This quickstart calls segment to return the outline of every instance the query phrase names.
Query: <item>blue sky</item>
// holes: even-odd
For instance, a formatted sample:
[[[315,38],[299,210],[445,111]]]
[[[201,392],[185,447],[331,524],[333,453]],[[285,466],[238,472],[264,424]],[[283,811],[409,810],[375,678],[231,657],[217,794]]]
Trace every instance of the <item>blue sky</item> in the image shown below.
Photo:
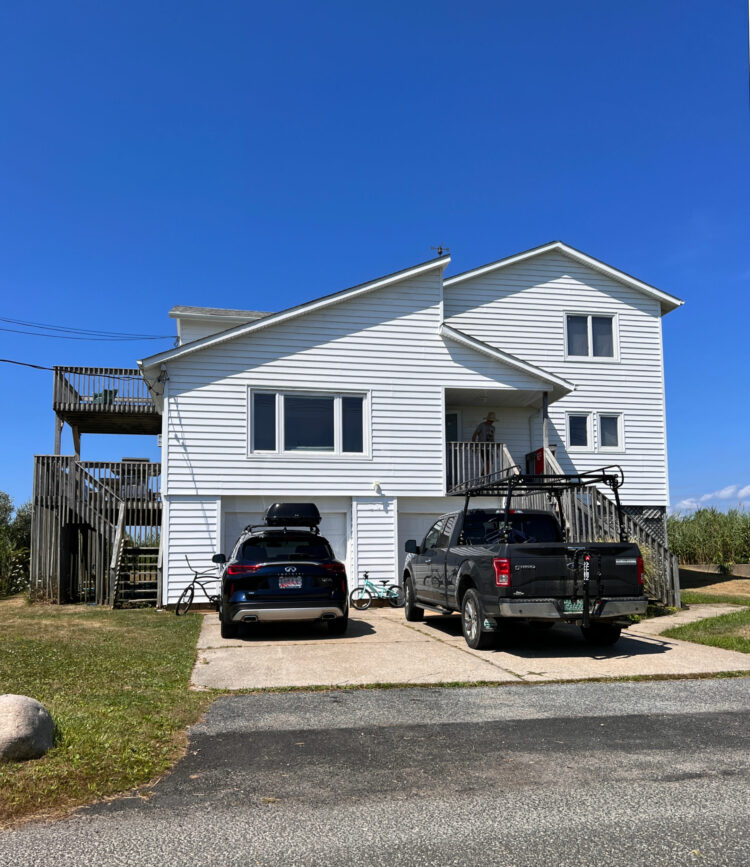
[[[266,4],[245,2],[9,3],[0,16],[0,316],[83,328],[168,334],[174,329],[166,314],[174,303],[274,310],[428,259],[433,245],[448,244],[454,273],[557,238],[688,301],[664,320],[672,503],[691,500],[724,506],[750,497],[748,337],[750,333],[750,112],[748,105],[747,6],[742,0],[591,2],[335,2]],[[0,486],[20,502],[31,494],[32,454],[52,452],[51,374],[0,364],[3,411]],[[43,364],[128,366],[171,341],[116,343],[54,340],[0,332],[0,356]],[[158,457],[153,438],[85,437],[83,458]]]

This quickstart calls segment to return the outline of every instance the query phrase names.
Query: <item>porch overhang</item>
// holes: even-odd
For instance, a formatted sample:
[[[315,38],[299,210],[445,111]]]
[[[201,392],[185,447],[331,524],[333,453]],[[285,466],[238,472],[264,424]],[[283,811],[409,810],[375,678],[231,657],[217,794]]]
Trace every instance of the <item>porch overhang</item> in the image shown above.
[[[518,395],[515,403],[505,403],[506,406],[516,406],[533,405],[537,399],[541,402],[543,393],[547,395],[548,402],[552,402],[575,390],[575,385],[567,380],[513,355],[490,345],[449,325],[442,323],[439,330],[440,335],[443,339],[452,341],[491,358],[508,367],[521,372],[538,383],[538,388],[526,389],[492,389],[492,400],[497,402],[501,391],[508,391],[508,400],[512,400],[512,394]]]

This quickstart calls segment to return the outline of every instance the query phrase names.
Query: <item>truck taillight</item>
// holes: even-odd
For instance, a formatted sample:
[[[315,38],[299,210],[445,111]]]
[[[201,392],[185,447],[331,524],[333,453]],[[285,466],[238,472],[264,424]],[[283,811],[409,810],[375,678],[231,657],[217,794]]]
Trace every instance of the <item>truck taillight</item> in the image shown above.
[[[644,563],[643,559],[640,555],[637,559],[637,578],[639,586],[643,586],[644,582]]]
[[[510,587],[510,559],[506,558],[494,558],[493,562],[496,584],[499,587]]]

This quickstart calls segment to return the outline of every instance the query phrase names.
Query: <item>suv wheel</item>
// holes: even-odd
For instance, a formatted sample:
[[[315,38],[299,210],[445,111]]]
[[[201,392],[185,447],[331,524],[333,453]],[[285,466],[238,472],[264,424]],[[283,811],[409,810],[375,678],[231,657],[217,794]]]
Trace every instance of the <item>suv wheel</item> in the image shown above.
[[[469,647],[473,649],[489,649],[495,642],[495,633],[486,629],[484,625],[484,615],[479,595],[474,588],[467,590],[462,600],[461,611],[462,629],[465,640]]]
[[[229,639],[236,638],[239,634],[239,629],[237,624],[233,622],[229,622],[224,620],[221,609],[219,613],[220,625],[220,631],[222,639]]]
[[[327,626],[329,634],[334,635],[342,635],[346,633],[348,626],[348,607],[343,617],[337,618],[327,621]]]
[[[424,609],[417,606],[415,596],[413,584],[411,577],[406,577],[404,583],[404,594],[405,600],[404,607],[406,620],[411,622],[422,621],[424,618]]]
[[[621,627],[608,623],[595,623],[586,628],[582,627],[580,628],[587,643],[597,646],[610,646],[616,643],[619,639],[621,635]]]

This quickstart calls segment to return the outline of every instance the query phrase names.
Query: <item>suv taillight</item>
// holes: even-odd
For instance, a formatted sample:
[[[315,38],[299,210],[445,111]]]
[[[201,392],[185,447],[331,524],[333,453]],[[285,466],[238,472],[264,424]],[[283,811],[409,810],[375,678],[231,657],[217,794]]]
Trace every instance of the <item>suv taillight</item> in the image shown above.
[[[227,567],[227,574],[233,576],[238,576],[252,574],[260,568],[260,564],[234,564]]]
[[[643,559],[640,555],[637,559],[637,578],[639,587],[644,585],[644,563]]]
[[[324,569],[337,573],[344,573],[345,575],[346,569],[345,564],[336,560],[331,562],[321,564]]]
[[[493,562],[496,584],[499,587],[510,587],[510,559],[506,558],[494,558]]]

